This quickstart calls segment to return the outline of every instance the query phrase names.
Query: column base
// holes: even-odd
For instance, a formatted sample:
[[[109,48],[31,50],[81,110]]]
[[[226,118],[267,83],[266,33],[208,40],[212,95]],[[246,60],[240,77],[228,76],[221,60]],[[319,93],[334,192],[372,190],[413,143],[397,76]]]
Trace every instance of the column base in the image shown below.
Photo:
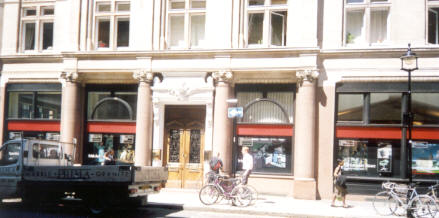
[[[295,179],[294,184],[294,186],[293,197],[297,199],[314,200],[316,200],[317,193],[316,192],[316,181],[313,179]]]

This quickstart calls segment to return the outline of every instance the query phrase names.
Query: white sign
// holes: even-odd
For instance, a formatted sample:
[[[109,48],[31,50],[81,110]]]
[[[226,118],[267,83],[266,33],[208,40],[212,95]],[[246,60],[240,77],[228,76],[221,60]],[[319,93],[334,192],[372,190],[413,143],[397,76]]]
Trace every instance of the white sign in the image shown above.
[[[230,118],[239,117],[239,118],[243,117],[243,107],[229,107],[228,110],[228,118]]]

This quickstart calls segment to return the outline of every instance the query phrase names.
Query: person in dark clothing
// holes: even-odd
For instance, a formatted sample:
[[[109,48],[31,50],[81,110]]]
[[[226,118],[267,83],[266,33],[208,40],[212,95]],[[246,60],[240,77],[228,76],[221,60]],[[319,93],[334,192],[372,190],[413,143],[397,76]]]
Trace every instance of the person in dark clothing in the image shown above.
[[[335,207],[335,200],[338,194],[341,198],[343,205],[344,208],[348,208],[349,206],[345,203],[347,191],[346,182],[346,178],[343,174],[342,176],[342,168],[344,164],[344,161],[342,160],[338,160],[338,164],[334,171],[334,175],[333,173],[334,178],[334,182],[336,190],[336,191],[333,196],[331,206],[334,207]]]

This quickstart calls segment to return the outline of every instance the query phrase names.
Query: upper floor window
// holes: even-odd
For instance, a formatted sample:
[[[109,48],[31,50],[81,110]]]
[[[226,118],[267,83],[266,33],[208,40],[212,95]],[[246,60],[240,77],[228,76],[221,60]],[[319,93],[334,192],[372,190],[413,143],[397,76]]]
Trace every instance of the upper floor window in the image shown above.
[[[258,47],[281,46],[286,46],[286,34],[287,12],[287,0],[247,0],[246,11],[247,18],[245,22],[246,30],[246,42],[249,47]]]
[[[428,24],[427,28],[428,32],[427,39],[428,43],[433,44],[439,44],[439,1],[437,0],[429,0],[428,5]]]
[[[167,32],[166,39],[168,48],[180,48],[184,49],[191,48],[199,48],[205,46],[205,24],[206,4],[206,0],[168,0],[167,19]]]
[[[35,51],[52,50],[53,45],[54,27],[54,15],[55,11],[53,6],[31,6],[27,7],[23,7],[21,15],[21,51]]]
[[[346,0],[345,9],[345,36],[344,41],[345,45],[367,45],[382,44],[388,41],[389,37],[389,23],[388,25],[390,10],[390,0]]]
[[[106,1],[95,1],[95,48],[112,49],[118,48],[129,47],[130,27],[130,1],[108,0]]]

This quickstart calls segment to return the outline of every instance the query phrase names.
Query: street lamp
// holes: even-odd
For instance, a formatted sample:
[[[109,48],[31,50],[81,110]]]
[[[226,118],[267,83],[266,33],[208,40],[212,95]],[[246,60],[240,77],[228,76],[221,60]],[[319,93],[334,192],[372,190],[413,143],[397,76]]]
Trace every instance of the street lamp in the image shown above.
[[[407,171],[409,179],[409,186],[412,182],[412,132],[413,118],[411,102],[411,72],[418,69],[418,58],[415,53],[411,51],[410,43],[409,42],[407,51],[404,55],[400,57],[401,61],[401,70],[408,72],[408,85],[407,100],[408,98],[407,107],[407,112],[404,113],[403,118],[403,123],[404,127],[407,127],[408,132],[408,136],[406,140],[406,147],[408,155],[408,164]],[[412,218],[411,209],[407,208],[407,216]],[[410,191],[408,191],[407,196],[407,200],[409,199]]]

